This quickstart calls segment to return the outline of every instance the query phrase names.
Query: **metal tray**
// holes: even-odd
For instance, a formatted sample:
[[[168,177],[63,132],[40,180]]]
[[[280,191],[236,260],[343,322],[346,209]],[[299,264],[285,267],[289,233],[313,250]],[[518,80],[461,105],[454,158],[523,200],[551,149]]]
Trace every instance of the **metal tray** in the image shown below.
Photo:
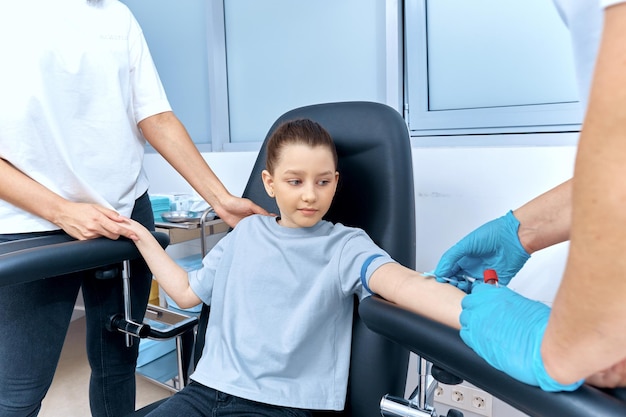
[[[193,211],[172,211],[170,212],[166,212],[161,214],[162,219],[168,222],[177,223],[199,223],[201,219],[202,213],[197,212]]]

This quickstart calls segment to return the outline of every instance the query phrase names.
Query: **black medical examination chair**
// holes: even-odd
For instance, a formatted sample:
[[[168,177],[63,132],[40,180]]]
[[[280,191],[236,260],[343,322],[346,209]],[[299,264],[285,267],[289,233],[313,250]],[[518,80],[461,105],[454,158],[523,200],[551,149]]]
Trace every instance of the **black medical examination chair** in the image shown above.
[[[365,102],[347,102],[317,105],[299,108],[286,113],[275,122],[267,136],[283,121],[299,118],[309,118],[318,122],[329,131],[336,143],[339,159],[340,183],[331,209],[325,218],[329,220],[363,228],[374,240],[397,260],[408,267],[415,268],[415,229],[414,196],[411,153],[407,128],[401,116],[394,110],[384,105]],[[330,415],[334,416],[371,417],[380,416],[379,403],[382,396],[388,393],[401,396],[405,391],[409,353],[406,349],[367,329],[358,315],[355,302],[355,311],[351,363],[346,411],[338,413],[317,412],[316,416]],[[269,198],[264,190],[261,179],[261,172],[265,167],[265,147],[259,154],[243,194],[272,213],[279,213],[274,200]],[[196,347],[196,357],[200,354],[204,341],[202,333],[209,308],[205,306],[201,316]],[[158,404],[153,404],[138,411],[133,416],[144,415]]]

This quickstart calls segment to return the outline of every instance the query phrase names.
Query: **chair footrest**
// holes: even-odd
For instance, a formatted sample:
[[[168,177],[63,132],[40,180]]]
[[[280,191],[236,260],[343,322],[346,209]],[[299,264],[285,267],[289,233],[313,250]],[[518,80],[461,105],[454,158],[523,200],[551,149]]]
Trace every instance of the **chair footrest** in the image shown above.
[[[150,325],[150,331],[147,335],[148,338],[161,340],[175,337],[193,329],[198,323],[198,318],[195,316],[189,316],[179,313],[154,305],[149,305],[145,314],[144,323]]]

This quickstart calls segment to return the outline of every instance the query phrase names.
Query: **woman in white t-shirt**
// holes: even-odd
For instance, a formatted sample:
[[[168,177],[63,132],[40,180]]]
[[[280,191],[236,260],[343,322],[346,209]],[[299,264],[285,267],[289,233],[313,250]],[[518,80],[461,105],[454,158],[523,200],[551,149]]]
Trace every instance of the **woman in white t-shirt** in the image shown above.
[[[233,226],[248,214],[266,212],[250,201],[232,196],[214,174],[197,150],[181,123],[172,112],[139,25],[125,5],[115,0],[22,0],[0,2],[0,146],[0,242],[64,232],[77,239],[90,239],[102,236],[115,239],[125,233],[116,221],[122,216],[130,216],[153,230],[153,215],[147,193],[148,182],[142,166],[146,140],[171,163],[228,224]],[[88,358],[91,366],[90,401],[93,417],[120,417],[134,410],[136,347],[126,348],[123,334],[109,332],[104,328],[109,316],[123,310],[119,280],[97,280],[86,273],[0,288],[0,415],[4,417],[35,416],[52,381],[78,291],[82,284],[86,310]],[[141,321],[148,299],[151,276],[143,262],[132,262],[133,319]]]
[[[626,386],[626,188],[624,181],[626,177],[626,5],[623,0],[555,0],[556,7],[570,30],[582,99],[587,108],[579,142],[574,177],[505,216],[483,225],[464,238],[444,254],[435,271],[436,275],[444,277],[471,275],[475,269],[492,268],[506,273],[501,281],[505,284],[520,270],[531,253],[569,239],[571,243],[565,272],[552,309],[522,297],[503,286],[476,285],[463,302],[461,338],[493,366],[523,381],[550,391],[573,390],[585,381],[605,387]]]

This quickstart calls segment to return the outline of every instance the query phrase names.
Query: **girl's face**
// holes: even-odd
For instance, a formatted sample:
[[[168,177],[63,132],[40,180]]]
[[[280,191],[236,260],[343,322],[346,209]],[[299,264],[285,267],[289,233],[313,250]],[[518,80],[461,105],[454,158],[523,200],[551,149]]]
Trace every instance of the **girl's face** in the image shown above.
[[[275,197],[280,213],[279,224],[286,227],[310,227],[319,222],[329,209],[335,193],[339,175],[336,169],[331,151],[323,146],[310,147],[303,144],[290,144],[283,148],[273,174],[264,169],[262,176],[266,191],[271,197]]]

